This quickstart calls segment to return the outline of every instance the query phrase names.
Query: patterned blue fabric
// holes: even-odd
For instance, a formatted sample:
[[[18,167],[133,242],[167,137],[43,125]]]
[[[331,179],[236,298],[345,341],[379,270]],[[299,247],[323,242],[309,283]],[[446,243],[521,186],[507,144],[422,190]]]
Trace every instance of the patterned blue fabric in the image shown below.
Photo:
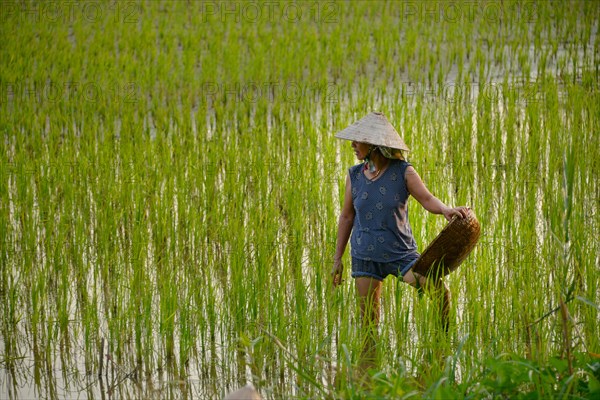
[[[368,261],[385,262],[401,262],[418,256],[417,248],[408,219],[408,202],[409,194],[405,181],[405,170],[411,164],[403,160],[392,159],[386,170],[375,180],[368,179],[364,174],[364,164],[353,165],[349,170],[355,215],[351,239],[351,255],[356,258]]]
[[[414,253],[412,258],[407,257],[401,262],[389,262],[385,263],[373,261],[364,260],[352,257],[352,271],[351,276],[354,278],[367,277],[376,279],[382,281],[389,275],[393,275],[397,277],[403,277],[412,267],[418,258],[418,253]]]

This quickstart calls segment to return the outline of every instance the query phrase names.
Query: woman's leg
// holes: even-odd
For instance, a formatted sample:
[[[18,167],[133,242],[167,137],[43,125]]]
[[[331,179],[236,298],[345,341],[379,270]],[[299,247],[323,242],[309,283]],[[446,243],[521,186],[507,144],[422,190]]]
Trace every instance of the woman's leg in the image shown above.
[[[382,282],[376,279],[368,277],[358,277],[354,279],[359,299],[363,327],[377,327],[379,322],[379,310]]]
[[[441,317],[441,321],[445,332],[448,332],[449,326],[449,317],[451,301],[450,291],[444,281],[440,278],[436,280],[427,278],[410,270],[403,276],[403,281],[418,289],[423,288],[435,301],[439,301]]]
[[[380,298],[382,282],[376,279],[367,277],[357,277],[355,281],[361,311],[362,329],[361,342],[362,340],[361,351],[358,364],[358,368],[359,375],[363,375],[370,369],[376,367],[377,354],[378,332],[378,326],[380,314]]]

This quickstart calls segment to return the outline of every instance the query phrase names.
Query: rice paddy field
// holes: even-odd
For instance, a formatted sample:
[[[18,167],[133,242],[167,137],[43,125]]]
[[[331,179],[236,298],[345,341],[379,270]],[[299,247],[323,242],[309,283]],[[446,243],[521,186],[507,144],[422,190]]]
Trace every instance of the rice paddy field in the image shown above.
[[[54,2],[18,1],[0,3],[0,399],[65,399],[96,398],[216,399],[249,382],[267,399],[414,399],[597,398],[600,394],[600,73],[599,2],[589,1],[437,1],[267,2],[158,1]],[[431,300],[390,277],[384,282],[377,358],[373,369],[359,377],[360,322],[348,251],[344,257],[346,283],[334,291],[330,276],[347,169],[356,163],[349,142],[335,139],[333,134],[375,110],[383,112],[412,150],[407,156],[432,193],[447,204],[472,206],[483,228],[479,244],[458,270],[446,277],[453,299],[449,334],[440,334]],[[421,252],[445,225],[444,216],[428,214],[413,198],[410,204],[410,221]]]

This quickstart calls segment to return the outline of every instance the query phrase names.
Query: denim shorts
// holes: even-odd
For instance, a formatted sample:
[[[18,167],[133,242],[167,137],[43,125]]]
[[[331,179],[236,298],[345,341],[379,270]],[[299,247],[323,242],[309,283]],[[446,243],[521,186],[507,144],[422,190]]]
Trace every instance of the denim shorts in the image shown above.
[[[353,278],[364,277],[370,277],[382,281],[390,274],[399,277],[399,276],[403,277],[412,267],[419,257],[419,253],[414,253],[400,261],[394,262],[378,262],[359,259],[352,257],[352,271],[351,275]]]

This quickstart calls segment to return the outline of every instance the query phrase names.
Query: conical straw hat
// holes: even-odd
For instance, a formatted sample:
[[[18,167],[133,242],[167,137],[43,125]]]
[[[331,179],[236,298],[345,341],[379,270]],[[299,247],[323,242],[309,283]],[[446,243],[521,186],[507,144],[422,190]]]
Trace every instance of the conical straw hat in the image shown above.
[[[336,134],[335,137],[337,138],[366,143],[378,146],[383,146],[406,151],[410,151],[398,133],[386,118],[382,112],[373,112]]]

